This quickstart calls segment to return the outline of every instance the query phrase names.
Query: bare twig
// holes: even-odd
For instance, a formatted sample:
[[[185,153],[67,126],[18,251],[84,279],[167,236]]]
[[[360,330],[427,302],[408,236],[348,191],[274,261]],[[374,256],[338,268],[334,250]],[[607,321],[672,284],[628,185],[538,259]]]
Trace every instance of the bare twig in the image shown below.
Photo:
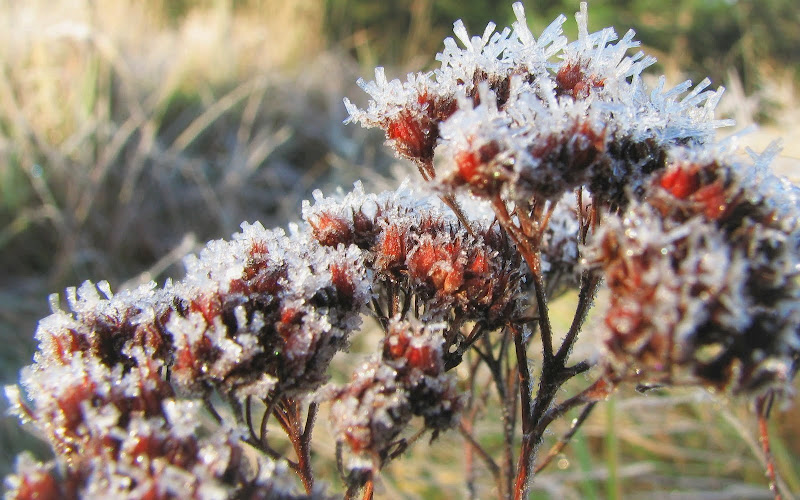
[[[489,470],[497,481],[500,477],[501,472],[500,468],[490,455],[476,440],[471,434],[470,430],[464,425],[463,420],[459,425],[459,432],[464,438],[473,450],[477,452],[480,457],[482,458]]]
[[[769,486],[770,490],[774,495],[775,500],[781,500],[782,497],[778,489],[778,479],[773,456],[771,450],[767,420],[770,412],[774,397],[771,392],[765,396],[759,397],[756,401],[756,412],[758,416],[758,420],[760,440],[766,463],[766,474],[769,480]]]
[[[592,402],[587,404],[581,412],[579,416],[574,419],[568,432],[553,446],[542,460],[534,469],[534,474],[538,473],[549,465],[549,464],[564,448],[570,441],[574,435],[589,415],[596,404],[596,402]]]

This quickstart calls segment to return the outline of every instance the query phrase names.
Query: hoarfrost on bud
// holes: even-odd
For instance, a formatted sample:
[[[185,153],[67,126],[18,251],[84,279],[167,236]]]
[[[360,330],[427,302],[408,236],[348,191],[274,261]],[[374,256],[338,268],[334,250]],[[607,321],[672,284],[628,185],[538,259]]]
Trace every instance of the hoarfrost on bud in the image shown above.
[[[199,402],[191,400],[181,400],[172,399],[164,401],[162,405],[167,422],[171,425],[172,432],[176,437],[185,438],[193,435],[200,424],[200,415],[202,407]]]
[[[800,338],[800,287],[798,283],[798,254],[795,217],[789,223],[746,174],[751,171],[732,155],[712,150],[675,149],[664,172],[652,180],[643,201],[637,203],[619,219],[609,218],[587,251],[604,269],[612,295],[604,324],[607,330],[605,341],[615,373],[626,379],[631,373],[650,382],[696,384],[737,393],[758,394],[768,389],[788,394]]]

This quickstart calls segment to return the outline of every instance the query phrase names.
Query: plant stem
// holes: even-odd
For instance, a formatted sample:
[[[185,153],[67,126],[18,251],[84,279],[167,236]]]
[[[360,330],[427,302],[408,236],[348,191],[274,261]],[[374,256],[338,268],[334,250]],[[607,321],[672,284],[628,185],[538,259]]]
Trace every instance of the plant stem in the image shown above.
[[[774,496],[775,500],[781,500],[782,497],[778,489],[778,482],[774,459],[771,449],[767,421],[771,409],[773,394],[768,395],[759,397],[756,402],[756,412],[758,416],[759,434],[763,452],[766,463],[766,474],[769,480],[769,487]]]
[[[575,313],[569,330],[556,355],[556,356],[561,363],[565,363],[569,355],[591,307],[595,295],[600,282],[600,277],[590,271],[584,271],[581,275],[579,297]]]
[[[534,469],[534,474],[538,473],[546,467],[564,448],[572,438],[589,415],[596,404],[596,402],[591,402],[586,405],[577,418],[575,418],[568,432],[552,447],[544,458]]]
[[[489,470],[496,479],[499,479],[501,472],[499,467],[492,458],[490,454],[479,444],[471,434],[472,426],[471,422],[469,422],[469,428],[463,418],[459,426],[459,431],[470,446],[470,449],[478,453],[478,454],[484,461]]]
[[[616,409],[615,400],[612,396],[608,401],[606,405],[606,431],[605,436],[606,462],[608,473],[606,488],[606,497],[610,500],[617,500],[621,498],[621,490],[618,475],[619,449],[619,444],[616,429]]]

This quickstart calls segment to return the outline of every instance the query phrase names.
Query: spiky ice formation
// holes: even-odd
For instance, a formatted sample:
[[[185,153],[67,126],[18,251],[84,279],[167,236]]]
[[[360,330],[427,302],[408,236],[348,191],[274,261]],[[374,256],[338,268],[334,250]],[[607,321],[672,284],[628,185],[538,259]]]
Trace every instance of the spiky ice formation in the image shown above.
[[[562,33],[563,15],[554,21],[537,40],[528,29],[523,8],[519,2],[513,6],[518,22],[498,33],[490,23],[482,36],[470,38],[461,22],[455,22],[455,33],[464,48],[448,37],[444,51],[436,56],[443,66],[434,72],[409,75],[407,81],[387,80],[382,68],[377,68],[375,82],[359,82],[372,99],[364,110],[345,100],[351,118],[364,126],[382,128],[396,153],[426,166],[425,177],[434,177],[447,190],[465,186],[474,193],[487,198],[501,196],[508,201],[527,202],[534,198],[557,200],[566,192],[584,184],[594,197],[614,208],[625,207],[631,193],[639,195],[646,176],[663,168],[666,150],[675,145],[705,143],[712,138],[714,129],[730,122],[713,118],[713,111],[723,91],[706,91],[707,79],[693,89],[689,81],[665,92],[663,78],[655,90],[647,90],[640,73],[656,60],[639,52],[627,56],[629,49],[639,46],[631,30],[619,41],[612,27],[589,34],[585,2],[576,16],[579,28],[579,39],[569,44]]]

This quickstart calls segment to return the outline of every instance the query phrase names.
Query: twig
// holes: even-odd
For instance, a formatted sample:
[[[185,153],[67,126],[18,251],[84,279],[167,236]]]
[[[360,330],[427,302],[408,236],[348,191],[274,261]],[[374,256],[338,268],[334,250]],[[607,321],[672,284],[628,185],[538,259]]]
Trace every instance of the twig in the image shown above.
[[[601,377],[585,389],[576,395],[549,409],[538,422],[535,433],[543,433],[547,426],[553,421],[566,413],[570,410],[585,403],[596,403],[608,396],[612,389],[613,385],[608,382],[604,377]]]
[[[581,284],[578,303],[576,309],[570,328],[559,349],[556,356],[560,363],[565,363],[574,345],[578,335],[591,307],[594,297],[600,282],[600,277],[590,271],[583,271],[580,280]]]
[[[214,407],[210,400],[206,397],[203,401],[204,401],[204,405],[209,412],[219,425],[223,423],[223,419]]]
[[[549,465],[553,458],[557,456],[569,442],[580,427],[589,415],[596,404],[596,402],[589,402],[584,408],[578,417],[574,419],[568,432],[550,449],[548,453],[534,469],[534,474],[538,474],[542,470]]]
[[[262,419],[260,426],[260,441],[265,444],[266,444],[267,425],[269,418],[272,413],[276,403],[280,398],[280,394],[276,393],[274,396],[267,401],[266,399],[264,402],[266,406]]]
[[[471,434],[462,421],[459,425],[459,432],[464,438],[473,450],[477,452],[480,457],[484,460],[489,470],[495,478],[497,480],[499,480],[501,472],[500,468],[489,454],[475,439]]]
[[[773,455],[771,451],[767,420],[770,412],[774,397],[772,393],[767,394],[769,395],[759,397],[756,401],[756,410],[758,417],[759,432],[762,449],[766,463],[766,474],[769,480],[769,486],[770,490],[774,495],[775,500],[781,500],[782,497],[778,489],[778,480]]]
[[[364,492],[363,497],[362,495],[363,500],[372,500],[374,495],[374,482],[372,478],[370,478],[367,482],[364,487]]]
[[[530,373],[528,367],[526,347],[522,333],[519,329],[511,326],[513,332],[518,366],[517,367],[519,378],[519,388],[521,404],[522,431],[523,435],[520,451],[516,484],[516,489],[515,498],[519,498],[521,486],[523,487],[527,484],[530,471],[530,463],[532,458],[534,443],[531,434],[533,422],[531,418],[532,405],[531,400],[531,386]]]

